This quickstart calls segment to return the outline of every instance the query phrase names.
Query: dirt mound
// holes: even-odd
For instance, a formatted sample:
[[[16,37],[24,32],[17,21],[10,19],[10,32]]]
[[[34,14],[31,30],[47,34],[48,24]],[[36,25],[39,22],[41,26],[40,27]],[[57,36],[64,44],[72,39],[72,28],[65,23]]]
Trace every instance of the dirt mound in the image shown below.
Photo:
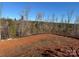
[[[40,56],[45,56],[43,57],[48,56],[79,56],[79,40],[77,39],[65,37],[56,35],[48,34],[38,34],[40,35],[35,35],[27,37],[20,38],[16,38],[11,40],[8,40],[0,41],[0,56],[37,56],[35,57]]]

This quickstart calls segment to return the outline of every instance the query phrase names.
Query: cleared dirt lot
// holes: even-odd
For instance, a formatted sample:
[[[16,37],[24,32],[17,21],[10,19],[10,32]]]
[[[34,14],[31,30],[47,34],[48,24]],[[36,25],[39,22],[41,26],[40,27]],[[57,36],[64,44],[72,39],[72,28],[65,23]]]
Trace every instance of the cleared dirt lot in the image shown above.
[[[13,39],[9,40],[0,41],[0,56],[35,56],[36,57],[41,56],[45,57],[46,56],[47,57],[48,56],[52,57],[50,56],[60,56],[58,57],[65,56],[69,56],[67,57],[72,56],[79,56],[79,39],[70,38],[56,35],[50,34],[41,34],[37,35],[33,35],[28,37],[18,38]]]

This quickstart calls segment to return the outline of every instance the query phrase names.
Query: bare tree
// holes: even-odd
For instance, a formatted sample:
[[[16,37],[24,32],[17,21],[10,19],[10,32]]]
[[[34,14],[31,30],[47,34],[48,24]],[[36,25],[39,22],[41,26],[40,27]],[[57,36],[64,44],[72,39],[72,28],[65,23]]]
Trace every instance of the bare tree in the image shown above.
[[[51,19],[51,20],[54,24],[55,20],[55,14],[53,12]]]
[[[44,19],[44,13],[42,12],[37,12],[35,21],[38,23],[36,25],[38,30],[36,31],[39,33],[41,33],[43,31],[42,27],[43,23],[42,22]]]
[[[56,24],[55,22],[55,28],[57,34],[58,31],[58,18],[57,16],[55,20]]]
[[[43,12],[38,12],[36,16],[36,19],[34,20],[39,21],[43,21],[44,17],[44,16]]]
[[[30,20],[28,18],[29,17],[29,11],[30,11],[29,8],[26,7],[22,10],[22,12],[21,12],[21,18],[19,23],[19,28],[18,31],[19,31],[19,36],[24,36],[25,34],[28,35],[29,31],[30,31],[29,28],[30,28],[28,20]],[[27,32],[27,33],[26,33]]]
[[[64,23],[64,19],[65,15],[63,14],[61,17],[61,21],[59,22]]]
[[[52,29],[53,33],[55,29],[55,20],[56,16],[54,12],[51,16],[51,21],[53,24]]]
[[[73,30],[74,28],[74,34],[79,35],[79,15],[78,17],[77,15],[75,20]]]
[[[1,24],[2,26],[1,21],[2,9],[2,4],[0,2],[0,40],[1,38],[1,31],[2,27]]]
[[[65,18],[64,20],[65,16],[64,13],[61,17],[60,24],[59,23],[60,27],[60,32],[65,32],[66,29],[64,28],[66,27],[65,22]]]
[[[73,10],[67,13],[67,22],[66,27],[67,33],[71,34],[69,33],[70,31],[69,32],[70,26],[69,28],[70,24],[70,23],[72,19],[74,12]]]
[[[67,15],[68,21],[67,19],[68,24],[69,24],[73,16],[74,12],[73,10],[69,12],[68,11]]]

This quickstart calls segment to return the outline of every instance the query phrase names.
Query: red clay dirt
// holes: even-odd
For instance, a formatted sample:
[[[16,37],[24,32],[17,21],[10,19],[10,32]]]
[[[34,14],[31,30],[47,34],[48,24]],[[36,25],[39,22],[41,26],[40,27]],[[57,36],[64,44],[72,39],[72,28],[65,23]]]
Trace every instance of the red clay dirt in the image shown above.
[[[34,35],[27,37],[20,38],[16,38],[11,40],[6,40],[2,41],[1,39],[0,44],[0,56],[32,56],[36,57],[41,56],[47,57],[48,56],[52,57],[53,56],[60,56],[58,57],[65,56],[70,56],[68,57],[73,56],[79,56],[79,39],[70,38],[56,35],[50,34],[40,34],[38,35]]]

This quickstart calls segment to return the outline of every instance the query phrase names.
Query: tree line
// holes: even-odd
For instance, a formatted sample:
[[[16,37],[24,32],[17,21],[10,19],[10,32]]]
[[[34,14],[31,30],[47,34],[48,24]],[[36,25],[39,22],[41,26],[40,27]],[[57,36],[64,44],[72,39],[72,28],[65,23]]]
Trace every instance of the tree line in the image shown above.
[[[4,18],[0,18],[0,29],[1,37],[2,39],[7,38],[20,37],[36,34],[45,33],[49,33],[61,35],[66,35],[77,36],[78,38],[79,34],[79,16],[77,16],[76,15],[75,20],[73,24],[71,22],[73,19],[74,15],[74,11],[67,12],[66,18],[65,15],[62,15],[60,18],[60,22],[59,19],[56,15],[57,14],[53,14],[49,15],[48,16],[46,19],[43,12],[37,12],[36,16],[35,21],[29,21],[29,15],[28,17],[29,13],[26,9],[25,13],[24,11],[23,14],[22,14],[20,19],[19,20],[7,18],[8,19]]]

